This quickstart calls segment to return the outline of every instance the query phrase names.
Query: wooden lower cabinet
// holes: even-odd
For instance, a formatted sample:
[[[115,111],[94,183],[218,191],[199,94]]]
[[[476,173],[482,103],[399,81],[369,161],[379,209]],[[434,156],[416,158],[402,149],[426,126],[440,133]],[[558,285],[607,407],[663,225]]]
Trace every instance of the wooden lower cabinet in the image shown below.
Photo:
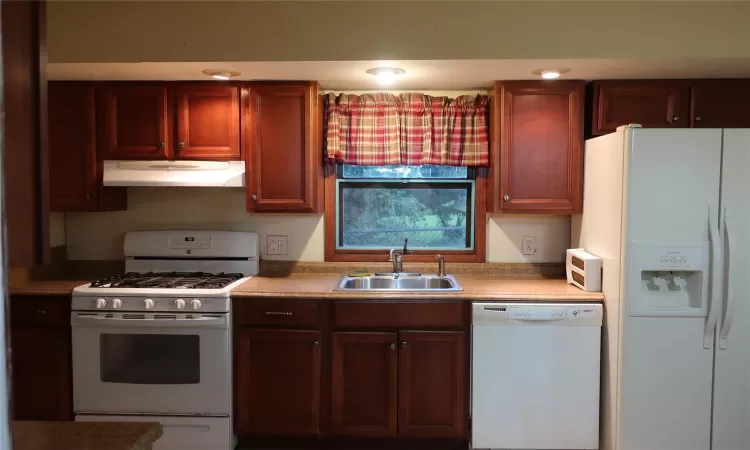
[[[460,331],[404,331],[399,333],[400,348],[399,353],[398,386],[398,427],[399,435],[411,437],[448,437],[459,438],[465,435],[467,422],[466,405],[466,386],[465,333]]]
[[[397,435],[397,364],[398,358],[396,333],[365,332],[335,332],[333,336],[332,363],[332,433],[341,436],[359,436],[384,437]]]
[[[378,437],[391,436],[442,438],[461,438],[466,436],[466,386],[465,333],[461,331],[402,331],[398,333],[363,332],[334,332],[333,343],[332,431],[334,435]]]
[[[271,330],[243,328],[238,331],[235,389],[236,434],[293,435],[316,435],[319,431],[320,406],[321,346],[321,332],[309,330]]]
[[[35,296],[10,296],[10,383],[13,420],[69,421],[73,419],[72,390],[72,366],[70,312],[70,298]]]

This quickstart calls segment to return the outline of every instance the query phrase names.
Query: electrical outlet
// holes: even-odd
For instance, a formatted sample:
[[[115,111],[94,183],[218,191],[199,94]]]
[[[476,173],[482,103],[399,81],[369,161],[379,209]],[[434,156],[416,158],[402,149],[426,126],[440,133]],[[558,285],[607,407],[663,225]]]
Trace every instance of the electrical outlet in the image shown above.
[[[288,236],[276,235],[267,235],[267,255],[288,255]]]
[[[522,255],[534,255],[536,251],[535,244],[535,237],[531,236],[524,236],[522,242]]]

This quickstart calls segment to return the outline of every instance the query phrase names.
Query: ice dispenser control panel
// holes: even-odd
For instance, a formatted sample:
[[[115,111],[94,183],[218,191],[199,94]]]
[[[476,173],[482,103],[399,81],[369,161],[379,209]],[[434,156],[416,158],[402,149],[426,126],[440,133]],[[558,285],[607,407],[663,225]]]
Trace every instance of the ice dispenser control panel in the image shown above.
[[[670,246],[656,245],[634,241],[632,246],[631,265],[630,316],[641,316],[692,317],[705,315],[707,311],[707,285],[704,281],[708,272],[709,246],[707,241],[690,245]]]

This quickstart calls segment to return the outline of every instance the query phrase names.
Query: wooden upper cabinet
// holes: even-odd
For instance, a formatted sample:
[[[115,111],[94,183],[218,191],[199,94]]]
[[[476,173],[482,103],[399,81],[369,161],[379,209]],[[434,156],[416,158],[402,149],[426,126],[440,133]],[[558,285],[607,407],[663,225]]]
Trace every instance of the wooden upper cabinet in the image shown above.
[[[697,128],[741,128],[750,127],[750,79],[728,80],[717,79],[715,80],[698,80],[693,83],[692,96],[692,107],[691,126]]]
[[[450,438],[462,438],[466,436],[467,424],[466,400],[467,396],[466,373],[467,369],[465,333],[460,331],[404,331],[399,333],[399,395],[398,420],[399,435],[411,437]]]
[[[335,332],[333,336],[332,369],[332,431],[333,435],[358,436],[397,436],[397,335],[393,333],[361,332]]]
[[[241,160],[240,143],[240,88],[234,85],[217,85],[197,84],[195,85],[178,85],[175,93],[176,101],[177,143],[174,150],[175,159]]]
[[[566,214],[580,212],[582,208],[582,193],[583,111],[584,81],[509,81],[496,83],[495,92],[492,102],[492,118],[491,165],[489,174],[488,201],[490,212],[512,212]]]
[[[101,92],[102,100],[104,136],[104,153],[108,159],[166,159],[171,152],[171,146],[167,87],[161,84],[113,83],[104,86]]]
[[[593,83],[593,114],[592,135],[599,135],[605,134],[615,131],[617,127],[629,124],[639,124],[646,128],[685,128],[690,126],[690,82],[678,80],[606,80]]]
[[[318,190],[322,183],[321,127],[317,83],[300,84],[251,84],[248,110],[250,127],[249,138],[249,152],[246,165],[248,211],[303,212],[317,211],[319,198]]]
[[[314,435],[318,433],[320,416],[321,332],[301,330],[261,330],[241,328],[238,333],[239,345],[235,365],[237,377],[235,381],[235,411],[237,431],[241,434],[292,435]]]
[[[126,209],[126,188],[102,187],[100,162],[97,157],[96,148],[95,89],[93,83],[75,82],[50,82],[48,87],[49,139],[50,179],[50,211],[55,212],[78,212]]]

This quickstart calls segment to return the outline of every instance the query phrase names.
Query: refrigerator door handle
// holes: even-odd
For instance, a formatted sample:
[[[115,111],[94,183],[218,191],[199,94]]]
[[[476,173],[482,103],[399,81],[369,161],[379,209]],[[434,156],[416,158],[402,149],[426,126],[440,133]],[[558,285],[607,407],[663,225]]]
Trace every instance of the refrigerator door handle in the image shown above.
[[[736,293],[732,284],[732,270],[736,265],[734,259],[734,253],[732,243],[733,229],[729,223],[730,220],[725,207],[724,212],[724,227],[725,237],[729,251],[728,266],[726,269],[727,275],[727,292],[726,311],[723,318],[723,323],[720,327],[719,342],[719,349],[722,350],[726,349],[728,344],[728,335],[732,325],[736,300],[735,301]]]
[[[703,339],[703,343],[704,349],[713,349],[714,333],[719,316],[719,308],[717,304],[721,293],[720,276],[722,272],[719,267],[721,251],[721,242],[718,224],[716,224],[718,217],[714,217],[711,213],[711,208],[709,205],[709,237],[711,245],[710,278],[711,276],[711,291],[709,294],[709,312],[705,323]]]

